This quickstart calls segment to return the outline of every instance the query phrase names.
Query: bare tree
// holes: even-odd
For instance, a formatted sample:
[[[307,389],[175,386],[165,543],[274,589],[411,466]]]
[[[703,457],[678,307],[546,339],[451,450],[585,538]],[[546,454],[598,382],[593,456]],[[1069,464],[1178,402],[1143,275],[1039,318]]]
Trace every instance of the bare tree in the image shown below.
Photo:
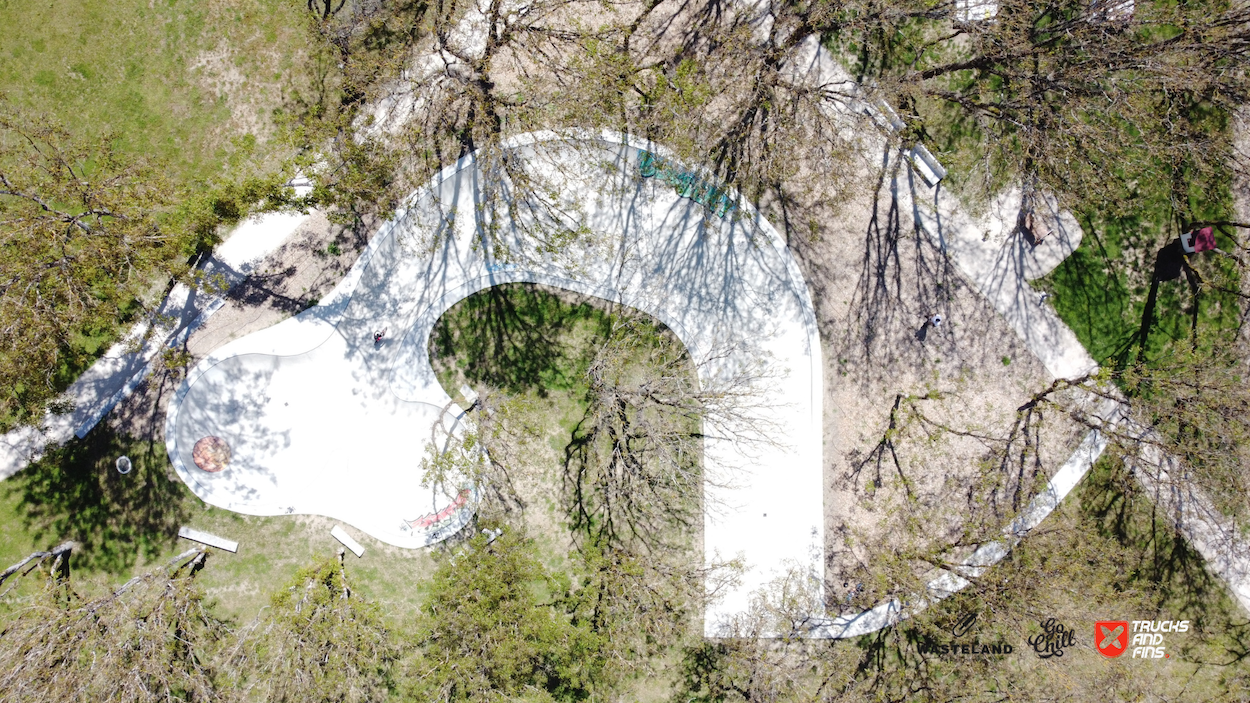
[[[588,368],[588,406],[564,452],[564,480],[575,527],[594,542],[644,544],[657,549],[675,532],[688,535],[704,507],[698,499],[705,482],[727,484],[732,475],[708,475],[703,462],[704,442],[717,441],[760,447],[768,445],[771,427],[763,411],[768,402],[762,386],[771,371],[763,360],[756,366],[708,374],[729,356],[724,348],[692,360],[679,340],[670,332],[639,315],[623,312],[614,320],[613,327]]]
[[[965,3],[890,3],[888,7],[867,3],[861,10],[831,17],[825,27],[856,53],[862,77],[896,104],[908,125],[904,140],[929,139],[944,149],[974,156],[958,163],[976,186],[993,191],[1012,184],[1061,194],[1068,204],[1079,201],[1108,209],[1123,209],[1141,189],[1154,186],[1142,180],[1163,171],[1165,192],[1181,219],[1191,218],[1190,183],[1226,176],[1231,150],[1226,120],[1247,95],[1246,40],[1250,35],[1250,10],[1241,3],[1172,5],[1153,3],[1114,3],[1117,11],[1108,16],[1107,3],[1010,1],[985,3],[997,11],[992,20],[969,20]]]
[[[165,567],[134,578],[116,590],[99,597],[83,597],[70,586],[68,570],[69,549],[64,545],[49,553],[36,553],[5,571],[6,577],[18,572],[23,566],[51,558],[55,561],[44,590],[21,604],[0,633],[0,689],[6,699],[62,701],[81,700],[165,701],[216,701],[220,694],[215,656],[219,644],[229,632],[207,607],[193,577],[204,565],[208,552],[195,548],[173,558]]]

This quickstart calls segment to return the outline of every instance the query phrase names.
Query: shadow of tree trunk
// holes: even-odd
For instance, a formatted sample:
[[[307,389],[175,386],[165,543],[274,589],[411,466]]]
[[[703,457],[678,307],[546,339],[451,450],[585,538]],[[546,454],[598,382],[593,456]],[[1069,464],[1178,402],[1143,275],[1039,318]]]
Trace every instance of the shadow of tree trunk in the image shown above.
[[[879,375],[890,375],[904,359],[918,360],[924,353],[914,341],[925,342],[930,330],[924,323],[936,312],[945,312],[959,283],[959,274],[945,253],[919,227],[905,227],[898,189],[911,187],[912,177],[900,159],[892,159],[887,153],[875,190],[871,216],[865,229],[859,275],[852,297],[850,323],[845,330],[840,355],[857,361],[872,371],[861,378],[866,382]]]

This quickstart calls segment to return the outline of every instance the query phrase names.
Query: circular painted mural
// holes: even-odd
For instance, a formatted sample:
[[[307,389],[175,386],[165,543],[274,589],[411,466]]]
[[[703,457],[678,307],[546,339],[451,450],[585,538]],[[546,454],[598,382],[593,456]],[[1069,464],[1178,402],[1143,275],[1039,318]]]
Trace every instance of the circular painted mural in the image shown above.
[[[220,472],[227,467],[231,458],[231,449],[226,441],[216,436],[206,436],[198,440],[194,445],[192,455],[194,462],[200,469],[211,473]]]

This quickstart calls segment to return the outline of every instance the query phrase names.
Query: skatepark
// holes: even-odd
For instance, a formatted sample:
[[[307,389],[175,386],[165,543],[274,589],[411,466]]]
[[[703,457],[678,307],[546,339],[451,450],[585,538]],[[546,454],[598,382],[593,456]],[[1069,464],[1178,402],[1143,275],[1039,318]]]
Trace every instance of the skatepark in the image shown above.
[[[192,370],[169,406],[166,434],[170,459],[184,482],[206,503],[253,516],[310,513],[336,518],[390,545],[424,547],[457,532],[473,514],[472,484],[425,485],[420,467],[433,439],[453,435],[463,412],[436,380],[427,351],[430,331],[446,309],[477,291],[503,283],[536,282],[629,306],[660,320],[684,343],[706,389],[753,372],[755,401],[732,421],[704,420],[704,554],[707,561],[740,558],[747,568],[740,584],[705,614],[708,635],[748,607],[748,595],[785,571],[802,568],[818,583],[822,559],[821,352],[807,288],[779,235],[750,206],[668,161],[660,148],[613,135],[540,135],[512,139],[503,149],[534,187],[521,192],[509,178],[498,179],[471,155],[443,171],[379,231],[345,279],[318,304],[293,318],[220,347]],[[556,256],[544,251],[542,236],[564,229],[579,235]],[[515,189],[496,199],[492,188]]]

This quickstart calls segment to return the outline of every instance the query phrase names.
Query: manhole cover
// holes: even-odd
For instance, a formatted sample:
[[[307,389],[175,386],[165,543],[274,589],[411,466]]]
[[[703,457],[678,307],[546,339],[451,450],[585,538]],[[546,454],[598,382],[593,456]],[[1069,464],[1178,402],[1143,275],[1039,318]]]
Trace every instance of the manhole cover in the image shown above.
[[[201,470],[212,473],[219,472],[226,468],[231,458],[231,450],[226,441],[216,436],[207,436],[198,440],[194,446],[192,457],[195,463]]]

